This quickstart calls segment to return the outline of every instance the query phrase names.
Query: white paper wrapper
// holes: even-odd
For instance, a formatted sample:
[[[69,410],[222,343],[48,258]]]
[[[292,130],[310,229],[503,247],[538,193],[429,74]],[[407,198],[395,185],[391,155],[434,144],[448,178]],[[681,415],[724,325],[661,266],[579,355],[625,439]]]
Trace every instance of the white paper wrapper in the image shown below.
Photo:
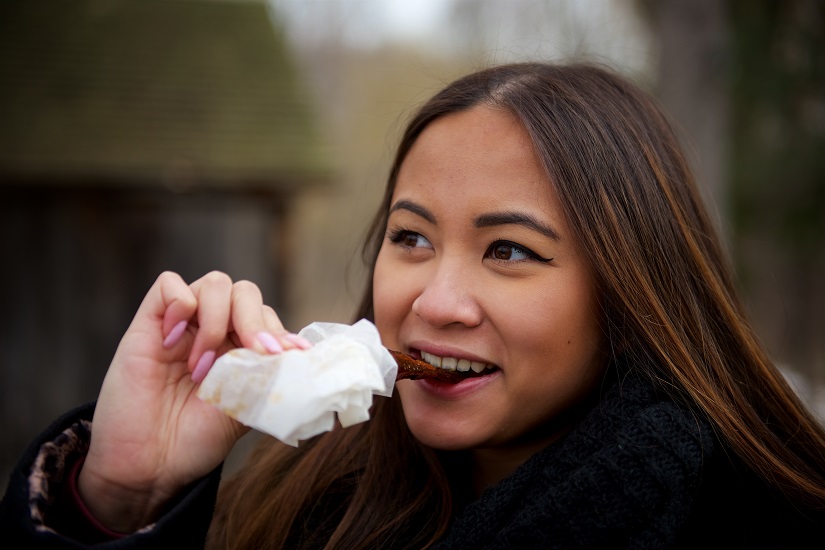
[[[298,333],[314,344],[309,350],[290,350],[276,355],[262,355],[248,349],[239,349],[226,353],[217,360],[199,387],[198,396],[247,426],[271,435],[288,444],[297,446],[299,440],[307,439],[333,428],[336,412],[339,422],[345,427],[368,420],[373,394],[391,397],[398,367],[387,349],[382,345],[376,327],[365,318],[352,325],[333,323],[312,323]]]

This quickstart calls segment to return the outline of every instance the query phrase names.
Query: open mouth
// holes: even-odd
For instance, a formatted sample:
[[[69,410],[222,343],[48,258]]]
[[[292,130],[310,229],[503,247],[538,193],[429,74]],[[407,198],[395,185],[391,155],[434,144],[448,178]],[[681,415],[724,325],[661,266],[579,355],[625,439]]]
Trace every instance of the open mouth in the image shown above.
[[[428,379],[451,383],[456,383],[468,378],[484,376],[499,369],[495,365],[451,358],[443,358],[426,353],[422,353],[422,359],[418,359],[401,352],[390,350],[399,367],[396,380],[409,379]]]
[[[486,371],[498,368],[493,364],[470,361],[466,359],[458,359],[451,357],[440,357],[421,351],[422,360],[436,367],[449,371],[454,371],[467,374],[469,377],[471,372],[475,375],[483,375]]]

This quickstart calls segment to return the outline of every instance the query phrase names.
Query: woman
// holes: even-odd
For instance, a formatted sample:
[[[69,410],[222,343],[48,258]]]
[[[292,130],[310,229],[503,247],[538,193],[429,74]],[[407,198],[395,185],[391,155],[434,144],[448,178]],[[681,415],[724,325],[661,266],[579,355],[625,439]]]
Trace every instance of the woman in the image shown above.
[[[180,545],[251,548],[539,548],[802,547],[825,527],[825,434],[760,347],[738,301],[729,268],[667,119],[648,96],[610,71],[593,66],[527,63],[492,67],[457,80],[420,108],[404,132],[365,251],[372,275],[357,316],[374,320],[386,347],[475,374],[454,385],[425,381],[399,381],[392,399],[377,399],[369,422],[319,436],[294,449],[265,438],[239,474],[223,483],[212,515],[221,462],[245,429],[194,397],[194,390],[217,356],[238,345],[272,353],[307,344],[286,332],[254,284],[213,273],[189,285],[172,273],[163,274],[148,293],[113,360],[94,411],[89,406],[58,421],[23,458],[3,502],[2,526],[43,542],[55,530],[66,536],[138,546],[174,541]]]

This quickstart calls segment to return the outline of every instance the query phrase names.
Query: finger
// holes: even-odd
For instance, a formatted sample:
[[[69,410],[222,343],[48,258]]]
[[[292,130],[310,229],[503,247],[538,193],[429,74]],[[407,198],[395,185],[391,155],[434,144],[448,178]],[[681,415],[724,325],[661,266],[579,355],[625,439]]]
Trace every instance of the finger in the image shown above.
[[[219,348],[226,342],[230,324],[232,290],[233,286],[231,278],[225,273],[215,271],[208,273],[190,286],[197,300],[197,316],[198,328],[189,358],[189,365],[193,381],[200,382],[206,375],[214,362]]]
[[[266,352],[275,353],[279,352],[283,349],[277,339],[269,332],[264,319],[264,308],[262,294],[258,286],[249,281],[243,280],[237,282],[233,285],[231,303],[231,329],[235,334],[242,347],[252,349],[260,353]]]
[[[301,336],[297,334],[293,333],[287,333],[283,335],[282,339],[287,341],[289,343],[285,347],[285,349],[296,348],[294,349],[306,350],[313,346],[308,340]]]
[[[239,281],[236,285],[233,295],[233,321],[235,333],[242,335],[237,338],[241,345],[257,350],[261,348],[270,353],[279,353],[285,350],[297,348],[306,349],[312,346],[306,339],[288,332],[284,327],[276,312],[269,306],[263,304],[263,300],[259,287],[247,281]]]
[[[272,307],[264,305],[262,315],[263,313],[264,322],[267,330],[274,335],[282,334],[287,332],[282,323],[279,317]]]
[[[286,332],[279,318],[275,312],[270,306],[264,305],[261,312],[264,325],[264,330],[256,336],[269,353],[279,353],[284,351],[284,345],[278,336]]]
[[[308,349],[312,344],[304,338],[293,333],[288,332],[284,327],[276,312],[270,307],[264,305],[264,320],[269,331],[277,337],[284,350],[295,349]]]
[[[153,325],[147,329],[153,331],[160,327],[159,337],[165,348],[172,348],[181,340],[189,321],[193,316],[197,308],[196,298],[187,284],[177,273],[168,271],[160,274],[148,292],[138,309],[133,322],[138,325],[148,319]]]

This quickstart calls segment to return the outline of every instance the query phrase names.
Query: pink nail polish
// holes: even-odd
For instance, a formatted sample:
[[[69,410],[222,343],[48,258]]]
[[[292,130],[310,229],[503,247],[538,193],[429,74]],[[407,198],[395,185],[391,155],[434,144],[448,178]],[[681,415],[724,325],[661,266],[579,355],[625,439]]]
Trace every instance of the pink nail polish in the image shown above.
[[[216,352],[211,350],[203,353],[199,359],[191,375],[192,380],[196,383],[200,383],[205,378],[215,359]]]
[[[183,335],[188,325],[188,320],[183,320],[176,324],[169,333],[163,342],[163,347],[168,349],[172,347],[178,343]]]
[[[300,349],[304,350],[308,349],[312,346],[311,342],[300,336],[292,333],[288,333],[283,337],[292,343]]]
[[[278,340],[274,336],[267,332],[262,332],[257,333],[257,339],[264,347],[268,352],[273,353],[278,353],[283,351],[283,348]]]

